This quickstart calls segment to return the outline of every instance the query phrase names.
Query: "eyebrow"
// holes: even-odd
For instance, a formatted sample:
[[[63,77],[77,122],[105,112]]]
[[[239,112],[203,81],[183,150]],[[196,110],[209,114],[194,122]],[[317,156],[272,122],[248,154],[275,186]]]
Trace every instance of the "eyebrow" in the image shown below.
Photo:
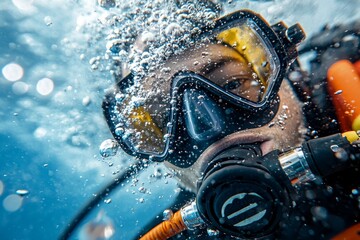
[[[215,69],[223,66],[227,63],[236,59],[229,57],[225,57],[227,58],[220,58],[213,60],[209,63],[207,64],[198,71],[202,73],[201,74],[205,75],[210,73]]]

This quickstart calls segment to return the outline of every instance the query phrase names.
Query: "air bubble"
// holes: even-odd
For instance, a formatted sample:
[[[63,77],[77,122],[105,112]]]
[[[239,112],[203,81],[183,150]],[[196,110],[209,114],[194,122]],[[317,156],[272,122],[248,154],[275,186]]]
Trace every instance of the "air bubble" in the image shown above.
[[[91,102],[91,98],[89,96],[85,96],[82,100],[83,107],[84,106],[88,106]]]
[[[38,127],[34,132],[33,134],[36,138],[40,139],[45,137],[47,135],[47,131],[46,129],[42,127]]]
[[[111,139],[106,139],[108,140],[103,141],[100,146],[99,151],[100,151],[100,155],[105,158],[107,157],[116,155],[119,146],[118,144],[115,140]]]
[[[112,199],[110,197],[109,199],[105,199],[104,202],[104,203],[109,204],[111,203]]]
[[[3,206],[5,210],[10,212],[14,212],[20,209],[22,205],[23,201],[23,197],[20,196],[15,194],[12,194],[8,196],[3,200]]]
[[[12,89],[14,93],[19,95],[24,94],[27,92],[28,92],[29,88],[30,88],[29,85],[23,82],[19,81],[20,82],[16,82],[12,85]]]
[[[2,194],[4,189],[4,185],[2,181],[0,179],[0,197]]]
[[[339,151],[340,147],[337,145],[331,145],[330,148],[333,152],[335,152]]]
[[[41,79],[37,82],[36,89],[39,94],[44,96],[48,95],[52,92],[54,88],[54,84],[52,79],[48,78],[45,78]]]
[[[212,229],[208,228],[207,231],[208,236],[212,236],[211,237],[219,235],[219,231],[217,230]]]
[[[146,188],[142,186],[143,187],[139,187],[138,191],[141,193],[145,193],[146,192]]]
[[[162,177],[162,173],[160,168],[156,168],[155,170],[154,168],[154,173],[153,173],[155,178],[160,179]]]
[[[15,81],[19,80],[23,77],[24,71],[22,67],[18,64],[14,63],[10,63],[3,67],[2,71],[3,75],[7,80],[12,82]]]
[[[312,135],[310,136],[317,136],[318,134],[319,133],[315,130],[312,130],[310,134]]]
[[[225,110],[225,114],[228,115],[232,114],[234,111],[234,109],[232,108],[226,108]]]
[[[163,211],[163,218],[164,222],[166,220],[170,220],[173,216],[174,214],[172,210],[168,209],[167,209]]]
[[[115,130],[115,134],[118,136],[122,136],[123,135],[125,131],[124,128],[120,127],[117,127]]]
[[[48,26],[52,25],[52,20],[50,16],[45,16],[44,19],[44,23]]]
[[[23,196],[27,196],[25,195],[29,194],[29,191],[24,189],[20,189],[16,191],[16,194],[23,197]]]
[[[316,195],[314,191],[310,190],[306,190],[305,194],[306,198],[311,199],[309,200],[314,199],[316,198]]]
[[[146,31],[142,33],[141,36],[141,41],[146,44],[151,43],[149,42],[153,42],[156,40],[156,36],[153,33]]]
[[[168,67],[165,67],[161,69],[161,72],[168,73],[172,70]]]
[[[337,145],[331,145],[330,148],[332,152],[334,152],[335,157],[339,159],[339,160],[346,161],[348,158],[349,157],[348,154],[345,149],[342,148]]]
[[[96,218],[90,221],[82,227],[80,231],[79,238],[80,240],[97,239],[103,239],[101,240],[111,239],[115,232],[115,229],[112,220],[103,212],[105,211],[100,211]]]
[[[258,86],[259,84],[259,82],[255,80],[252,80],[250,84],[252,87]],[[256,74],[255,73],[255,75],[256,75]]]
[[[115,100],[118,102],[122,102],[124,100],[125,96],[125,95],[121,93],[117,93],[115,96]]]
[[[170,23],[165,29],[165,34],[168,35],[176,36],[180,36],[183,31],[182,27],[179,24],[175,23]]]
[[[316,217],[317,219],[324,220],[328,217],[328,212],[326,208],[319,206],[314,206],[316,207],[312,207],[311,211],[315,218]]]
[[[335,157],[340,160],[343,161],[349,160],[347,159],[349,158],[348,154],[345,149],[341,148],[340,149],[339,151],[335,153]]]
[[[145,103],[145,101],[146,99],[142,97],[132,97],[132,98],[131,100],[134,106],[137,107],[143,106]]]
[[[204,100],[205,98],[205,96],[204,95],[200,95],[196,98],[198,98],[198,100]]]
[[[297,71],[293,71],[289,73],[289,79],[294,82],[298,82],[298,81],[302,80],[302,76],[301,72]]]
[[[98,4],[103,8],[107,8],[105,9],[115,7],[116,3],[115,5],[115,0],[98,0]]]

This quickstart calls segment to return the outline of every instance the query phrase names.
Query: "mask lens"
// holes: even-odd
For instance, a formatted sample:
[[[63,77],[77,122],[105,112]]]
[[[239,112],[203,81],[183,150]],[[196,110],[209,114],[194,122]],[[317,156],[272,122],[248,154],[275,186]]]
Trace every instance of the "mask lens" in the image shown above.
[[[137,107],[133,109],[129,115],[129,119],[128,121],[130,129],[127,141],[130,146],[134,146],[137,151],[155,154],[159,154],[163,151],[165,144],[163,139],[164,135],[161,130],[154,121],[150,114],[145,108],[141,106],[142,107]]]
[[[222,66],[218,70],[214,69],[213,74],[209,74],[209,79],[213,81],[228,91],[236,95],[256,103],[264,100],[274,83],[278,73],[278,68],[279,64],[277,60],[277,56],[269,42],[264,36],[265,36],[252,20],[247,19],[233,27],[222,31],[216,37],[218,43],[228,47],[230,49],[222,52],[223,58],[231,52],[232,60]],[[220,70],[223,74],[218,73]]]
[[[165,145],[163,130],[155,120],[153,114],[150,114],[148,105],[143,103],[141,105],[132,99],[130,94],[128,94],[122,98],[117,98],[115,95],[115,104],[111,104],[108,112],[110,113],[110,118],[114,127],[114,132],[117,138],[120,138],[123,143],[127,145],[127,147],[133,151],[148,154],[160,154],[164,151]]]

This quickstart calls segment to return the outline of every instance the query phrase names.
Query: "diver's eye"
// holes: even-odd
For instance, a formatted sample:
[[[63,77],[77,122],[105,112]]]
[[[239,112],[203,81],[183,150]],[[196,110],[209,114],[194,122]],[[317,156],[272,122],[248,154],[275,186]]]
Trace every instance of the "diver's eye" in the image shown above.
[[[228,81],[228,83],[227,83],[223,86],[226,91],[231,91],[235,90],[241,86],[242,85],[241,80],[237,79],[233,79],[235,80]]]
[[[225,90],[234,94],[248,99],[252,101],[259,101],[261,97],[262,92],[261,87],[261,83],[260,85],[259,80],[253,79],[247,77],[242,75],[242,76],[233,77],[229,80],[225,81],[223,85],[222,86]]]

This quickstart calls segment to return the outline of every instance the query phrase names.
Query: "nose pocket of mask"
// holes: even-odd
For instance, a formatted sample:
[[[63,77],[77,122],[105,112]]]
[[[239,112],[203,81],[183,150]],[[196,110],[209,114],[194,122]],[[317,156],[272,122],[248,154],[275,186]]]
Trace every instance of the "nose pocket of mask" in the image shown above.
[[[186,127],[188,133],[191,138],[197,141],[203,141],[212,139],[218,136],[221,132],[223,128],[223,123],[222,114],[221,110],[215,103],[204,91],[192,89],[185,89],[183,96],[183,109]]]

